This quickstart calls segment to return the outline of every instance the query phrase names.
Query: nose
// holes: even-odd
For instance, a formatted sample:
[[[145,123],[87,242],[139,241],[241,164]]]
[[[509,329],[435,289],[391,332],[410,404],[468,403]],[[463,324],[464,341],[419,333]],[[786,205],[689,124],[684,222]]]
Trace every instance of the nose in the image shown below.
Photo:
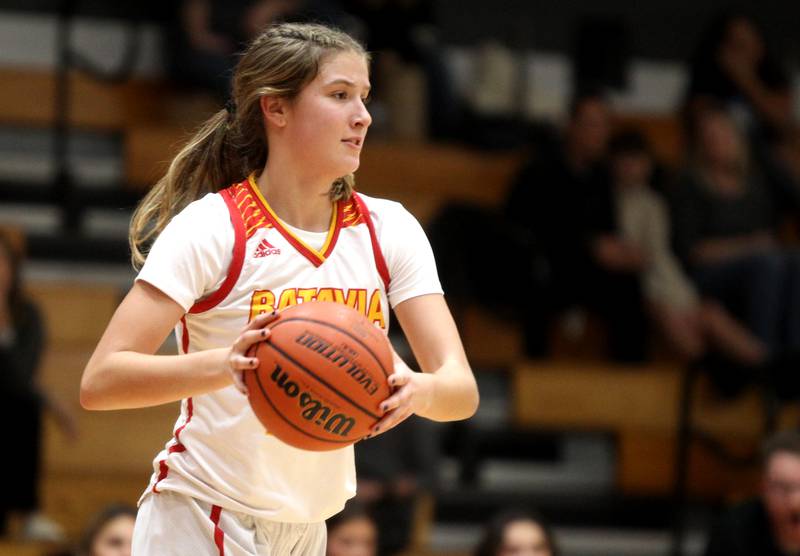
[[[357,109],[353,121],[353,126],[357,128],[368,128],[372,122],[372,118],[366,106],[363,101],[359,98]]]

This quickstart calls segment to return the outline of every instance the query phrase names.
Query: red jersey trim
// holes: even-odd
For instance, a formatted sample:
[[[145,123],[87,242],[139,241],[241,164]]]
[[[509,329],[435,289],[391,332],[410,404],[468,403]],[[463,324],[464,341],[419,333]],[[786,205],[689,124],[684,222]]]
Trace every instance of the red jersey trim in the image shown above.
[[[193,415],[193,400],[190,396],[187,400],[187,419],[182,425],[175,430],[174,434],[175,444],[171,445],[167,450],[168,454],[179,452],[184,452],[186,449],[184,445],[180,442],[180,435],[191,420]],[[152,488],[152,493],[158,493],[158,484],[168,476],[169,468],[165,458],[159,461],[159,475],[155,483]]]
[[[213,505],[211,510],[210,517],[211,520],[214,525],[214,541],[219,552],[219,556],[224,556],[224,531],[219,526],[222,508],[217,505]]]
[[[374,259],[379,274],[384,284],[385,290],[388,296],[390,284],[390,274],[379,244],[373,222],[366,205],[361,197],[354,191],[352,197],[357,203],[361,218],[368,228],[372,244]]]
[[[188,327],[186,321],[185,314],[180,320],[182,326],[181,337],[181,345],[183,354],[188,353],[189,345],[189,338]]]
[[[320,251],[313,249],[291,232],[274,212],[262,194],[255,181],[255,175],[249,175],[247,183],[254,197],[259,204],[261,209],[268,215],[268,220],[272,225],[297,251],[311,262],[314,266],[318,267],[323,263],[333,250],[339,235],[340,213],[340,203],[336,202],[333,210],[327,238]]]
[[[224,300],[233,288],[238,280],[243,266],[245,255],[245,245],[246,241],[244,220],[241,214],[230,189],[226,189],[219,192],[226,204],[234,230],[235,240],[232,259],[225,279],[217,291],[197,302],[188,311],[193,314],[204,312],[214,307]]]

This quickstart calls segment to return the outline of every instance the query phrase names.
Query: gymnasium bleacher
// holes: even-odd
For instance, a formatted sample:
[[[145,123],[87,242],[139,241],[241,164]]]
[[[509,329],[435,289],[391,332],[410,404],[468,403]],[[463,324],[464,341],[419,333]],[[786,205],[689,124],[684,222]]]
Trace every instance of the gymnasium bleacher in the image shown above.
[[[0,210],[0,224],[16,226],[26,238],[29,257],[28,290],[45,315],[49,343],[41,370],[43,386],[70,404],[78,416],[80,439],[70,443],[47,421],[42,482],[43,508],[74,540],[92,513],[107,503],[123,500],[134,504],[149,478],[152,457],[168,438],[178,412],[176,404],[136,411],[86,412],[78,404],[78,384],[85,363],[133,275],[126,263],[125,223],[135,202],[159,174],[189,130],[217,107],[211,98],[179,91],[157,76],[136,76],[121,82],[103,82],[78,72],[68,74],[69,100],[63,122],[55,112],[57,75],[51,68],[6,66],[0,61],[0,129],[47,133],[60,123],[110,145],[116,169],[110,182],[88,186],[73,179],[69,200],[80,205],[75,223],[50,179],[38,184],[0,172],[0,198],[9,210]],[[476,520],[509,501],[533,502],[559,518],[574,539],[571,554],[592,554],[593,538],[580,525],[589,520],[619,536],[619,554],[654,554],[669,540],[685,369],[667,358],[643,367],[617,366],[592,355],[592,334],[576,337],[554,329],[555,358],[545,361],[525,361],[518,325],[475,306],[460,307],[460,332],[485,392],[481,413],[461,430],[462,440],[511,433],[514,442],[536,441],[536,435],[578,437],[577,448],[611,456],[611,465],[595,467],[599,488],[556,495],[545,484],[559,474],[556,461],[536,484],[491,475],[511,472],[519,462],[523,475],[541,470],[534,451],[533,462],[489,451],[476,455],[476,476],[466,485],[459,480],[462,451],[452,450],[443,467],[443,490],[419,507],[412,556],[464,556]],[[385,139],[368,144],[356,180],[364,193],[399,200],[426,225],[445,203],[456,200],[497,207],[525,155],[521,150],[485,152],[461,145],[397,142]],[[692,400],[693,427],[735,453],[751,454],[761,435],[765,409],[754,390],[733,401],[720,401],[703,380],[694,385]],[[732,466],[699,438],[689,445],[688,492],[693,499],[714,503],[754,485],[754,468]],[[638,128],[648,136],[661,162],[675,166],[683,155],[677,119],[660,114],[624,114],[618,124]],[[0,542],[0,555],[41,556],[49,547]],[[91,209],[105,210],[115,221],[109,233],[91,233]],[[658,531],[655,551],[647,537]],[[627,525],[633,542],[622,539]],[[34,156],[50,157],[48,149]],[[798,419],[791,411],[783,419]]]

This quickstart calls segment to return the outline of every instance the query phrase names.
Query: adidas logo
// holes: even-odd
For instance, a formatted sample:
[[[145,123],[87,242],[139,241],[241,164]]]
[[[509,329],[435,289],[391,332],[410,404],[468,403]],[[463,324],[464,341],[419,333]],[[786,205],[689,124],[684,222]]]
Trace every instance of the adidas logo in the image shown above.
[[[258,258],[265,257],[272,255],[279,255],[281,252],[279,248],[276,248],[272,245],[265,239],[262,239],[258,245],[253,255],[254,258]]]

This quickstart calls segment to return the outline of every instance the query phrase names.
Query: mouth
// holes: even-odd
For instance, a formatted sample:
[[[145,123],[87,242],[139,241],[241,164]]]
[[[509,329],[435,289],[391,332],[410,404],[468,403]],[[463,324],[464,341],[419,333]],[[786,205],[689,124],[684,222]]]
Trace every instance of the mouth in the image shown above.
[[[359,137],[354,137],[342,140],[342,142],[354,148],[360,149],[363,143],[363,138]]]

